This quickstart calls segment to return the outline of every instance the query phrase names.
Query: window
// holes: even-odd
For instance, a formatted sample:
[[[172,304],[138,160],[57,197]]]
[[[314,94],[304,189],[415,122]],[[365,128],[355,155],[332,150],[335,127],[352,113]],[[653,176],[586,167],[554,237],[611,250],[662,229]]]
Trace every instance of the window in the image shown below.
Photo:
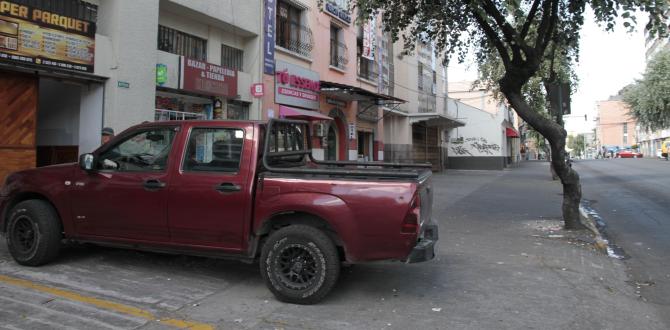
[[[423,83],[423,63],[419,62],[418,65],[418,89],[419,91],[423,91],[424,84]]]
[[[175,54],[202,61],[207,61],[207,40],[188,34],[163,26],[159,25],[158,34],[158,49],[164,51]]]
[[[243,147],[244,137],[244,131],[240,129],[220,128],[194,128],[191,133],[187,147],[186,154],[182,167],[184,171],[191,172],[238,172]]]
[[[358,68],[358,73],[359,77],[369,80],[373,81],[377,81],[377,72],[375,62],[366,58],[362,56],[363,52],[363,36],[362,29],[361,27],[357,41],[357,46]]]
[[[169,154],[175,134],[175,129],[171,127],[162,127],[139,132],[123,140],[99,156],[98,169],[103,170],[113,170],[127,172],[162,172],[166,169]]]
[[[330,65],[334,66],[338,66],[338,54],[339,32],[339,28],[335,26],[331,25],[330,30]]]
[[[234,120],[249,120],[249,103],[237,101],[229,101],[227,104],[227,119]]]
[[[340,37],[342,29],[339,27],[331,24],[330,31],[330,65],[341,69],[345,68],[348,61],[348,51],[346,45],[342,42]]]
[[[243,50],[228,46],[222,44],[222,54],[221,65],[224,67],[235,70],[242,71],[243,69],[243,54],[244,54]]]
[[[311,56],[311,52],[313,45],[312,34],[311,30],[301,24],[302,9],[299,8],[286,1],[279,0],[277,4],[276,23],[276,45],[283,48],[307,57]]]

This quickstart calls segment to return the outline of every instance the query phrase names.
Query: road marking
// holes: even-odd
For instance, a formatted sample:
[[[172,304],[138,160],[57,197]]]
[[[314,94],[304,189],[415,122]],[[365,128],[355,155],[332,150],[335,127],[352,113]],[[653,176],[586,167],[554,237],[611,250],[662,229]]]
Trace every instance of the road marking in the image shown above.
[[[35,283],[31,281],[2,275],[0,275],[0,282],[6,283],[11,285],[30,289],[41,292],[46,293],[62,298],[95,306],[99,308],[116,312],[137,317],[182,329],[203,330],[211,330],[216,329],[211,324],[202,323],[177,319],[161,319],[150,312],[139,308],[97,298],[86,296],[73,292],[61,289],[51,287]]]

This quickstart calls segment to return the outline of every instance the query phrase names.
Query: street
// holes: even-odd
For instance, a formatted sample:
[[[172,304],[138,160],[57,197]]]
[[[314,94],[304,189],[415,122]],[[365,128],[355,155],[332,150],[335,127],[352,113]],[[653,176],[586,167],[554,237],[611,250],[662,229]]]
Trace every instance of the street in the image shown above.
[[[632,283],[638,287],[642,298],[657,306],[666,320],[670,320],[670,255],[670,194],[670,162],[657,159],[614,159],[612,160],[593,160],[577,161],[574,167],[581,175],[584,199],[590,200],[593,207],[607,223],[606,231],[618,246],[622,247],[630,259],[625,261],[632,275]]]
[[[524,162],[518,168],[502,171],[449,171],[445,174],[435,174],[434,216],[440,221],[440,237],[436,260],[410,265],[394,262],[362,264],[345,269],[332,294],[319,304],[311,306],[292,305],[278,302],[266,288],[259,274],[258,265],[203,258],[176,256],[85,246],[68,247],[56,262],[39,268],[21,267],[12,260],[3,241],[0,245],[0,328],[11,329],[139,329],[187,328],[203,329],[596,329],[668,329],[661,312],[637,296],[625,265],[638,259],[636,249],[623,245],[634,258],[624,262],[608,257],[594,249],[587,233],[562,231],[560,218],[561,186],[550,179],[547,162]],[[599,166],[617,166],[620,162],[579,162],[585,182],[601,180],[587,174]],[[640,238],[644,246],[657,252],[663,242],[649,245]],[[601,200],[593,206],[610,205]],[[617,226],[613,223],[610,230],[615,233]],[[618,213],[631,207],[616,208]],[[593,188],[584,188],[587,196]]]

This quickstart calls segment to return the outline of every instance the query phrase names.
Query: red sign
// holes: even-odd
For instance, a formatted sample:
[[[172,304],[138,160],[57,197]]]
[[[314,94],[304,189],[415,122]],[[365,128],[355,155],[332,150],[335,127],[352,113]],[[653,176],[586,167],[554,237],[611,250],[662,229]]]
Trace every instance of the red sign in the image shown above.
[[[252,96],[258,98],[263,96],[264,94],[264,84],[262,83],[255,83],[257,84],[252,84],[251,88],[251,92]]]
[[[187,58],[182,56],[181,59],[181,77],[180,88],[184,90],[195,92],[207,95],[227,97],[228,98],[234,98],[238,95],[237,84],[237,71],[220,66],[205,62]]]

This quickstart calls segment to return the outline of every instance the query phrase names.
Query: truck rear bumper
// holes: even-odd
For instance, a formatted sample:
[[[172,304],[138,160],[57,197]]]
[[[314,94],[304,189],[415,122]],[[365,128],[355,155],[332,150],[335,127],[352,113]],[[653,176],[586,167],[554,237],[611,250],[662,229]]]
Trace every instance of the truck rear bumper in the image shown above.
[[[406,260],[406,263],[415,263],[428,261],[434,259],[435,255],[435,245],[438,239],[438,227],[432,220],[431,223],[425,226],[423,233],[418,240],[416,246],[412,250]]]

